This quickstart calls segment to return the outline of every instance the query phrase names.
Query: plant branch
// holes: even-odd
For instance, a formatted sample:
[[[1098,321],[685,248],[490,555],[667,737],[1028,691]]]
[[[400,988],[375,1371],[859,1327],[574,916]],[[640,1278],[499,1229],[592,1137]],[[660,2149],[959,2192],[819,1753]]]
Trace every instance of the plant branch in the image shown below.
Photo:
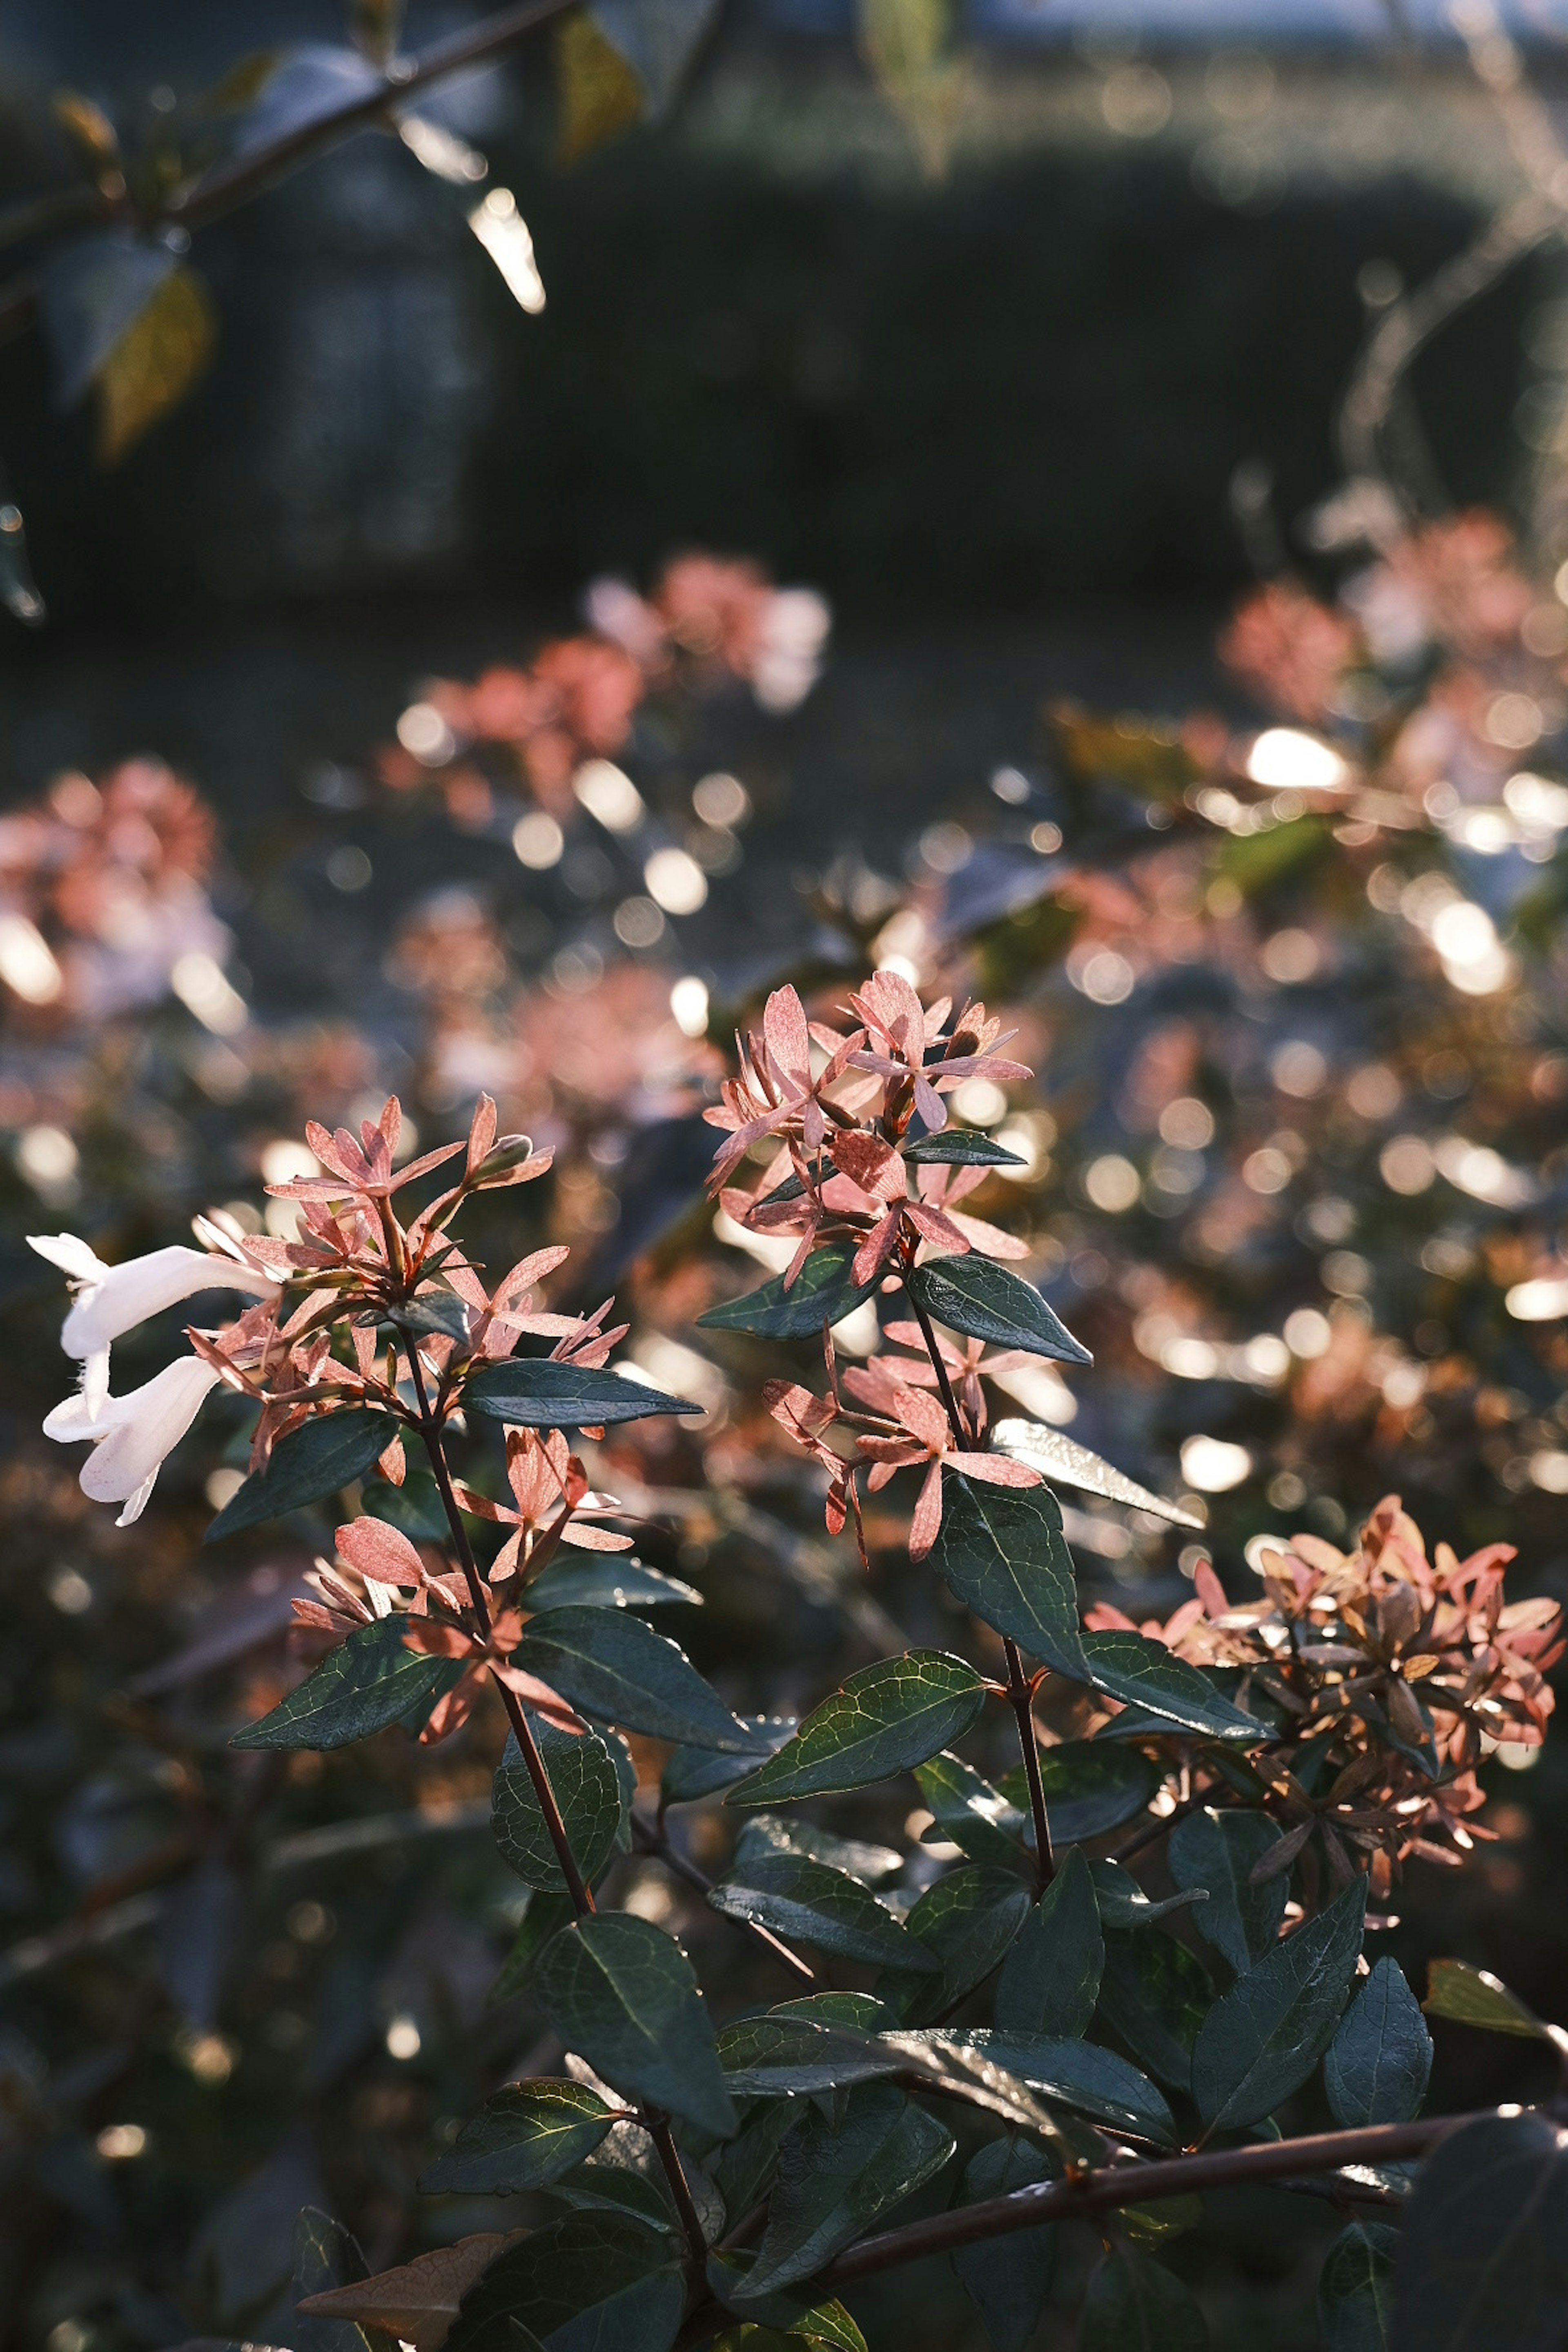
[[[657,2109],[646,2108],[639,2111],[639,2120],[649,2135],[659,2158],[680,2219],[695,2275],[700,2281],[704,2275],[707,2257],[707,2242],[673,2137],[669,2119]]]
[[[866,2239],[839,2256],[811,2282],[813,2292],[835,2292],[859,2280],[913,2261],[1062,2219],[1077,2219],[1155,2199],[1259,2182],[1291,2182],[1302,2177],[1335,2171],[1351,2163],[1388,2162],[1419,2156],[1458,2127],[1498,2112],[1489,2109],[1323,2134],[1098,2169],[960,2208]]]
[[[639,1851],[660,1860],[671,1873],[706,1898],[715,1883],[674,1844],[667,1833],[654,1827],[634,1811],[632,1817],[633,1838]],[[752,1937],[809,1984],[817,1984],[816,1973],[803,1958],[759,1920],[737,1918],[732,1913],[717,1914]]]

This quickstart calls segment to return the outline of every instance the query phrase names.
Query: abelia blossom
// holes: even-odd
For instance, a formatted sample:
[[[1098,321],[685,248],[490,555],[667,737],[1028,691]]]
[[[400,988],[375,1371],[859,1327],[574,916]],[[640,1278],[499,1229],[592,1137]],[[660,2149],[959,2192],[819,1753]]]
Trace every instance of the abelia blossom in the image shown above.
[[[188,1431],[220,1374],[209,1364],[194,1355],[176,1360],[142,1386],[119,1398],[79,1393],[58,1405],[44,1421],[45,1434],[61,1443],[91,1442],[93,1449],[80,1473],[79,1485],[89,1499],[123,1505],[116,1524],[123,1528],[138,1519],[146,1507],[164,1459]]]

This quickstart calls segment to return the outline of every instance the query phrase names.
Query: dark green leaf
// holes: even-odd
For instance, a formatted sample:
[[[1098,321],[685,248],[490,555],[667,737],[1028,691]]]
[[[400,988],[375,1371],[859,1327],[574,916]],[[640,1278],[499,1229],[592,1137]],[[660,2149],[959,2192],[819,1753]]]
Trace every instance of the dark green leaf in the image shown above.
[[[787,2096],[766,2096],[752,2099],[742,2131],[720,2148],[713,2163],[713,2180],[730,2215],[744,2216],[762,2200],[772,2179],[778,2146],[798,2114],[798,2106]]]
[[[736,1847],[737,1866],[762,1853],[806,1856],[869,1885],[880,1884],[902,1872],[904,1857],[895,1850],[868,1842],[840,1837],[811,1822],[760,1813],[743,1822]]]
[[[451,1534],[436,1482],[431,1473],[409,1467],[401,1488],[379,1479],[365,1484],[362,1498],[363,1512],[395,1527],[415,1542],[447,1543]]]
[[[1081,1853],[1070,1849],[1053,1880],[1027,1916],[1005,1960],[996,1990],[994,2013],[996,2028],[1013,2034],[1071,2039],[1085,2032],[1096,2007],[1104,1960],[1104,1943],[1094,1885]]]
[[[576,1605],[551,1609],[530,1621],[514,1655],[515,1665],[548,1683],[584,1714],[660,1738],[745,1754],[752,1748],[753,1736],[736,1721],[677,1644],[632,1613]]]
[[[948,1128],[902,1146],[904,1159],[916,1164],[1007,1166],[1021,1167],[1027,1163],[986,1135]]]
[[[595,2150],[550,2185],[549,2194],[578,2210],[595,2209],[626,2211],[673,2236],[680,2232],[681,2221],[659,2155],[647,2131],[638,2122],[616,2122]],[[715,2240],[723,2231],[724,2207],[711,2179],[688,2150],[682,2156],[688,2188],[708,2240]]]
[[[622,1555],[568,1552],[546,1568],[526,1589],[527,1606],[538,1612],[562,1605],[632,1609],[674,1604],[702,1605],[702,1596],[694,1587]]]
[[[819,2023],[847,2026],[865,2033],[873,2033],[889,2019],[885,2004],[871,1993],[835,1990],[801,1997],[773,2005],[767,2013],[772,2017],[802,2018]]]
[[[1368,1882],[1359,1875],[1326,1909],[1273,1948],[1210,2009],[1194,2049],[1192,2088],[1202,2116],[1212,2128],[1229,2128],[1259,2120],[1307,2079],[1332,2040],[1361,1951]]]
[[[1022,1349],[1058,1360],[1088,1366],[1094,1359],[1067,1329],[1037,1288],[993,1260],[973,1251],[964,1255],[938,1259],[911,1268],[905,1276],[907,1289],[931,1318],[951,1329],[1002,1348]]]
[[[1426,2013],[1486,2030],[1535,2039],[1550,2038],[1546,2028],[1523,2001],[1490,1972],[1456,1959],[1438,1959],[1429,1963],[1427,1997],[1424,2006]]]
[[[942,1515],[930,1562],[959,1599],[988,1624],[1044,1662],[1080,1680],[1089,1678],[1080,1638],[1078,1601],[1072,1561],[1063,1535],[1060,1506],[1048,1487],[1010,1488],[968,1481],[952,1468],[942,1471]]]
[[[326,2213],[309,2205],[300,2212],[293,2233],[294,2264],[289,2294],[293,2303],[365,2279],[369,2270],[353,2235]],[[294,2311],[288,2323],[290,2346],[300,2352],[396,2352],[396,2339],[382,2329],[362,2322],[336,2319]]]
[[[465,2296],[442,2352],[505,2352],[517,2342],[509,2324],[521,2321],[549,2352],[668,2352],[679,2326],[686,2294],[679,2255],[668,2236],[631,2216],[610,2210],[584,2210],[569,2213],[506,2249]]]
[[[745,2283],[747,2301],[812,2275],[840,2250],[942,2168],[955,2145],[945,2126],[891,2085],[868,2083],[845,2095],[840,2119],[832,2123],[812,2108],[781,2143],[777,2179],[757,2260]]]
[[[412,1299],[390,1311],[388,1320],[400,1329],[451,1339],[466,1347],[469,1334],[469,1308],[464,1300],[452,1291],[435,1290]]]
[[[208,1527],[204,1541],[211,1542],[331,1496],[368,1472],[399,1431],[396,1423],[385,1413],[357,1406],[313,1416],[278,1441],[264,1469],[247,1477]]]
[[[858,1879],[805,1855],[760,1852],[736,1863],[727,1879],[712,1888],[707,1898],[712,1908],[732,1918],[757,1920],[779,1935],[810,1943],[824,1952],[867,1963],[936,1971],[940,1965]]]
[[[1193,2051],[1211,2000],[1211,1986],[1202,1964],[1187,1947],[1162,1930],[1108,1935],[1100,2004],[1100,2013],[1148,2069],[1167,2085],[1184,2091],[1191,2090]]]
[[[1161,1769],[1134,1746],[1100,1740],[1068,1742],[1039,1751],[1039,1763],[1053,1845],[1059,1847],[1098,1837],[1143,1811],[1160,1784]],[[1027,1817],[1028,1795],[1026,1776],[1021,1766],[1005,1775],[999,1785],[1003,1795]],[[1026,1821],[1025,1839],[1032,1844],[1032,1823]]]
[[[606,2136],[614,2113],[591,2088],[565,2079],[508,2084],[489,2097],[478,2116],[466,2125],[454,2146],[427,2169],[418,2183],[422,2193],[509,2194],[542,2188],[589,2155]]]
[[[697,1801],[723,1790],[753,1769],[758,1759],[776,1752],[797,1728],[793,1717],[742,1717],[737,1718],[752,1744],[743,1753],[718,1752],[704,1748],[685,1746],[676,1748],[666,1762],[660,1786],[661,1800],[666,1806]]]
[[[1103,2161],[1107,2152],[1098,2135],[1086,2135],[1055,2116],[1022,2079],[1009,2071],[989,2044],[995,2039],[988,2032],[961,2032],[949,2029],[920,2029],[881,2034],[880,2045],[900,2058],[900,2073],[912,2089],[926,2088],[949,2099],[956,2099],[996,2116],[1010,2127],[1025,2129],[1051,2147],[1062,2163]]]
[[[658,2104],[721,2137],[736,2129],[736,2118],[717,2055],[712,2027],[689,1963],[675,1941],[651,1923],[626,1913],[588,1916],[557,1936],[543,1953],[533,1976],[534,1997],[569,2050],[579,2052],[615,2087]]]
[[[616,1763],[605,1740],[593,1732],[574,1736],[531,1712],[527,1717],[580,1872],[590,1884],[597,1876],[616,1846],[623,1811],[623,1791]],[[492,1784],[491,1828],[501,1856],[529,1886],[546,1892],[566,1891],[566,1882],[514,1732],[510,1734]]]
[[[898,2072],[899,2060],[858,2030],[786,2014],[741,2019],[726,2026],[718,2037],[719,2055],[730,2090],[737,2097],[810,2095]]]
[[[700,1413],[704,1408],[638,1381],[628,1379],[611,1370],[598,1370],[546,1358],[513,1358],[474,1371],[461,1385],[464,1409],[517,1427],[571,1429],[623,1423],[663,1413]]]
[[[1319,2324],[1328,2352],[1388,2352],[1393,2339],[1394,2262],[1400,2233],[1384,2224],[1352,2221],[1331,2246],[1321,2273],[1318,2299]]]
[[[757,1805],[855,1789],[919,1765],[967,1730],[981,1711],[984,1696],[982,1676],[965,1661],[944,1652],[918,1650],[860,1670],[809,1715],[777,1754],[727,1795],[726,1803]]]
[[[1199,1669],[1174,1655],[1164,1644],[1130,1631],[1113,1629],[1085,1633],[1082,1642],[1093,1686],[1156,1717],[1155,1729],[1171,1723],[1215,1738],[1258,1741],[1271,1738],[1270,1727],[1230,1704]]]
[[[699,1328],[742,1331],[767,1339],[795,1339],[817,1337],[824,1325],[839,1323],[870,1295],[873,1286],[858,1286],[850,1279],[849,1269],[856,1252],[853,1244],[828,1244],[811,1254],[787,1293],[781,1274],[742,1297],[710,1308],[697,1318]]]
[[[1047,2224],[955,2251],[951,2258],[955,2273],[980,2314],[994,2352],[1025,2352],[1039,2321],[1049,2291],[1055,2261],[1055,2232]],[[1047,2161],[1026,2140],[1009,2137],[993,2141],[979,2150],[965,2168],[958,2201],[963,2204],[980,2202],[1048,2180],[1052,2177]]]
[[[233,1736],[230,1745],[242,1749],[303,1748],[320,1750],[342,1748],[402,1720],[419,1708],[422,1720],[436,1695],[453,1685],[464,1670],[462,1662],[431,1657],[403,1646],[410,1621],[400,1612],[357,1628],[267,1716]]]
[[[822,2347],[822,2352],[867,2352],[865,2339],[851,2315],[837,2301],[808,2303],[811,2292],[776,2291],[748,2299],[745,2284],[756,2259],[751,2251],[737,2249],[708,2256],[707,2281],[720,2304],[741,2315],[741,2325],[725,2332],[714,2352],[807,2352],[807,2347]]]
[[[1204,1523],[1179,1505],[1169,1502],[1148,1490],[1062,1432],[1047,1424],[1010,1418],[995,1424],[992,1433],[994,1446],[1055,1482],[1152,1514],[1178,1525],[1197,1528]]]
[[[1434,2046],[1420,2007],[1396,1962],[1385,1957],[1376,1963],[1343,2017],[1324,2061],[1324,2081],[1330,2105],[1336,2120],[1347,2128],[1406,2120],[1418,2114],[1430,2075]]]
[[[944,2015],[1002,1962],[1031,1909],[1031,1891],[1011,1874],[983,1865],[966,1865],[952,1872],[927,1889],[907,1915],[906,1927],[939,1960],[940,1974],[920,1975],[891,1971],[879,1982],[879,1990],[904,2024],[920,2025]]]
[[[1029,1867],[1024,1847],[1025,1832],[1030,1827],[1027,1818],[968,1765],[946,1752],[916,1768],[915,1778],[933,1818],[921,1836],[928,1844],[944,1841],[956,1844],[972,1860],[1016,1869]]]
[[[999,2030],[968,2029],[951,2037],[989,2059],[1028,2087],[1115,2129],[1167,2145],[1175,2144],[1175,2126],[1168,2105],[1154,2084],[1117,2053],[1079,2039],[1023,2035]]]
[[[1179,1887],[1205,1887],[1210,1898],[1194,1921],[1203,1936],[1239,1976],[1246,1973],[1277,1942],[1289,1895],[1289,1871],[1280,1871],[1255,1885],[1250,1874],[1282,1834],[1268,1817],[1256,1811],[1203,1809],[1185,1817],[1171,1833],[1166,1852],[1172,1877]]]
[[[574,1916],[574,1907],[569,1895],[532,1892],[524,1898],[525,1906],[514,1943],[487,1999],[491,2004],[508,2000],[525,1990],[531,1982],[540,1957],[548,1943]]]
[[[75,406],[176,269],[178,257],[163,241],[145,242],[127,229],[111,229],[68,243],[49,256],[41,273],[38,292],[39,317],[53,362],[58,405],[64,410]]]
[[[1406,2213],[1396,2262],[1393,2352],[1560,2352],[1568,2336],[1568,2134],[1541,2114],[1478,2119],[1443,2139],[1423,2165]]]
[[[1102,1923],[1107,1929],[1127,1929],[1148,1927],[1169,1913],[1206,1899],[1206,1891],[1199,1888],[1186,1888],[1171,1896],[1159,1899],[1150,1898],[1129,1870],[1110,1859],[1098,1858],[1088,1864]]]
[[[1079,2338],[1080,2352],[1206,2352],[1211,2339],[1202,2313],[1184,2284],[1145,2254],[1121,2249],[1105,2259],[1090,2282]]]

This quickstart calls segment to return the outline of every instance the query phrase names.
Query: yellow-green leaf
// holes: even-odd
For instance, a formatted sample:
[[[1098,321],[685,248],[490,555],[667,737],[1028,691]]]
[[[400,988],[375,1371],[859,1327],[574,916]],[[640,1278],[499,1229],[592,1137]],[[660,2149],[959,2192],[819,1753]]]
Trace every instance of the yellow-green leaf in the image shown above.
[[[578,11],[562,20],[555,38],[559,113],[557,155],[563,165],[573,165],[635,124],[642,116],[644,102],[642,87],[632,67],[585,11]]]
[[[187,395],[210,362],[216,333],[214,313],[204,285],[193,271],[181,268],[170,275],[121,340],[114,346],[99,373],[99,457],[105,466],[116,465],[158,420]]]

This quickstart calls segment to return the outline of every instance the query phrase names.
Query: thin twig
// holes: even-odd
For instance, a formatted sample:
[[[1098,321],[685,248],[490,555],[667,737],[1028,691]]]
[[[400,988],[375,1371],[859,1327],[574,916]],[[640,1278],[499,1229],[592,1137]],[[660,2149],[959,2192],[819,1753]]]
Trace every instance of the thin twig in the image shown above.
[[[649,2135],[658,2155],[682,2224],[696,2278],[701,2279],[706,2266],[707,2242],[675,2143],[668,2117],[657,2109],[644,2107],[637,2117]]]

